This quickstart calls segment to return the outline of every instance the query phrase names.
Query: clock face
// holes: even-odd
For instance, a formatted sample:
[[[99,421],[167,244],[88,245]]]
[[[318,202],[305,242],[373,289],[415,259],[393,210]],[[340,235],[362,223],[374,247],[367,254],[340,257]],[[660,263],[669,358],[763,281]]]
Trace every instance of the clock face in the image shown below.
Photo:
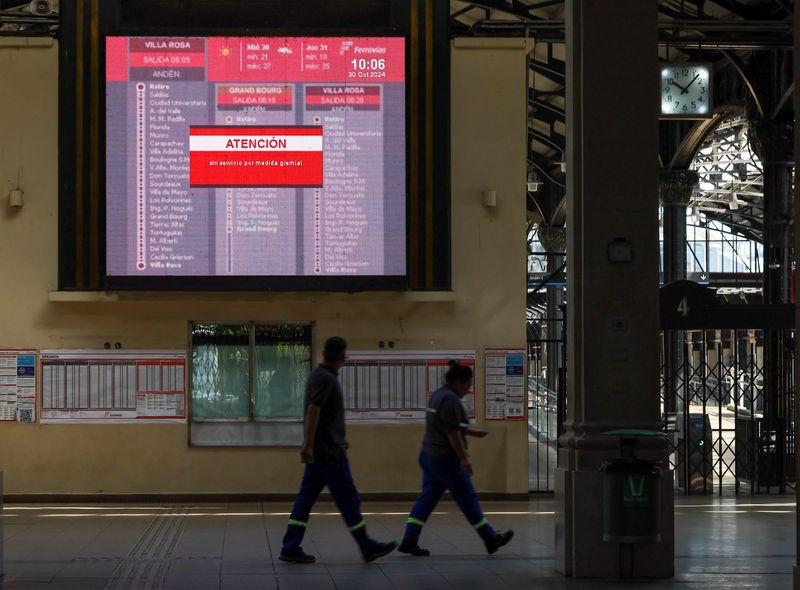
[[[698,118],[709,117],[711,112],[711,95],[710,91],[711,69],[708,64],[675,63],[661,66],[661,113],[663,117],[684,118]]]

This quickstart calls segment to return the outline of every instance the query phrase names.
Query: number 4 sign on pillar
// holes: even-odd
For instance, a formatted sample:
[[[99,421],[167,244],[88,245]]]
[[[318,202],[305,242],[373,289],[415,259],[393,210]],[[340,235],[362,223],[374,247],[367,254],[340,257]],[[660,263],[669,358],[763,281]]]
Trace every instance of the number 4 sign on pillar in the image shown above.
[[[688,317],[690,309],[687,297],[683,297],[678,307],[678,312],[684,317]]]

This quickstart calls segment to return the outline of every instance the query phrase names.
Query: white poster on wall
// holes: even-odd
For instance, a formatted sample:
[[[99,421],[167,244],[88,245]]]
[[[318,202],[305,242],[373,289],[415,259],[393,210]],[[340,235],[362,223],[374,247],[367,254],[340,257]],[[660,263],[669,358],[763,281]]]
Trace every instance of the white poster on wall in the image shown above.
[[[9,422],[32,423],[36,420],[36,350],[2,349],[0,353],[0,422]]]
[[[347,362],[340,371],[341,382],[345,398],[345,412],[348,421],[364,423],[407,423],[424,422],[428,400],[431,394],[444,384],[444,377],[449,368],[448,361],[454,360],[475,370],[475,350],[382,350],[378,351],[349,351]],[[475,419],[475,394],[474,388],[461,400],[469,417]]]
[[[526,393],[525,376],[525,368],[527,353],[526,349],[506,348],[485,349],[485,392],[486,397],[485,414],[487,420],[525,420],[525,397]]]
[[[41,420],[42,424],[65,423],[181,423],[186,422],[186,351],[164,350],[41,350]]]

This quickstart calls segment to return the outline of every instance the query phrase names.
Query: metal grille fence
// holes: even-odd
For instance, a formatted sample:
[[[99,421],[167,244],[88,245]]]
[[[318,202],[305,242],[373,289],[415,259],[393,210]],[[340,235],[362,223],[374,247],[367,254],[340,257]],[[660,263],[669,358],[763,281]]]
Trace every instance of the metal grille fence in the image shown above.
[[[563,424],[566,376],[564,359],[565,347],[563,336],[563,319],[542,319],[528,324],[529,374],[529,489],[533,492],[554,492],[555,471],[557,464],[558,438],[562,432]]]
[[[771,333],[761,330],[665,331],[662,352],[662,412],[671,447],[670,462],[676,473],[676,488],[686,494],[784,493],[794,483],[793,362],[793,331],[782,331],[771,334],[776,349],[773,372],[766,374],[765,343]]]
[[[714,330],[668,331],[663,333],[661,384],[661,406],[663,423],[670,440],[670,463],[675,472],[676,494],[782,494],[795,485],[794,392],[794,331]],[[529,484],[531,492],[553,492],[559,437],[562,433],[566,402],[566,369],[562,319],[544,319],[529,323]],[[776,351],[772,356],[775,367],[770,373],[766,369],[765,343],[771,338]],[[664,354],[672,347],[673,354]]]

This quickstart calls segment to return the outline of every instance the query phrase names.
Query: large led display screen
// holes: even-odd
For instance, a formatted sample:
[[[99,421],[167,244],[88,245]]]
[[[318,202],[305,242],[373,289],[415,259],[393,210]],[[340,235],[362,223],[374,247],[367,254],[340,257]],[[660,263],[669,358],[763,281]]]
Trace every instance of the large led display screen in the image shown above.
[[[406,275],[406,134],[405,39],[392,37],[202,37],[107,37],[106,42],[106,272],[107,277],[398,277]]]

